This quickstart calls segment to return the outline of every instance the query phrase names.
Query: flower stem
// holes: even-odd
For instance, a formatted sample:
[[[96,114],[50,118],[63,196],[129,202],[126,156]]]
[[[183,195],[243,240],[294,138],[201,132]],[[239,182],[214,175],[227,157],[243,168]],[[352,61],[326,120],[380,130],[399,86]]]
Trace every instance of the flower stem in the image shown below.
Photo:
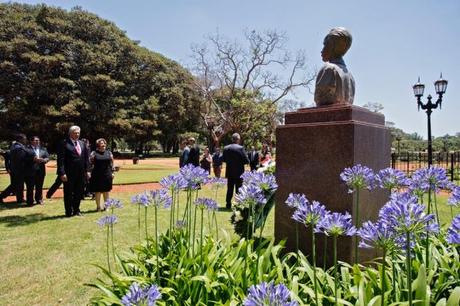
[[[144,215],[144,221],[145,225],[144,223],[145,229],[145,235],[147,243],[147,246],[149,246],[148,236],[147,217],[147,212],[148,208],[149,207],[145,206]]]
[[[316,249],[315,238],[314,227],[312,223],[311,230],[312,246],[312,250],[313,270],[314,285],[315,297],[315,305],[317,306],[319,305],[318,300],[317,280],[316,271]]]
[[[140,222],[141,216],[141,207],[139,203],[138,205],[138,228],[139,238],[139,242],[141,242],[141,220]]]
[[[160,284],[160,273],[159,258],[158,239],[158,219],[157,210],[157,206],[154,206],[155,212],[155,244],[156,252],[157,276],[157,283]]]
[[[360,222],[359,209],[359,201],[360,191],[358,188],[356,191],[356,198],[355,209],[356,215],[355,226],[358,230]],[[359,261],[358,244],[358,236],[355,236],[354,239],[354,262],[356,265]]]
[[[324,240],[323,257],[323,269],[325,272],[326,268],[327,260],[326,261],[327,255],[327,235],[324,235]]]
[[[204,208],[201,208],[201,224],[200,241],[200,266],[203,272],[203,228]]]
[[[434,206],[435,208],[437,221],[439,226],[441,226],[439,215],[437,203],[437,198],[436,193],[433,194],[434,200]]]
[[[110,224],[111,240],[112,253],[114,261],[114,265],[116,266],[115,247],[114,249],[114,236],[113,231],[114,233],[113,224]]]
[[[193,229],[192,238],[193,236],[192,245],[192,254],[194,258],[195,252],[195,236],[196,226],[197,212],[197,208],[195,205],[194,210],[194,214],[193,225]]]
[[[108,226],[107,227],[107,234],[106,245],[107,259],[108,269],[110,273],[111,271],[110,261],[109,254],[109,240],[110,230]]]
[[[335,305],[338,305],[338,300],[337,283],[338,279],[337,266],[337,236],[335,235],[333,235],[333,249],[334,267],[334,287],[335,301]]]
[[[384,306],[385,302],[384,303],[385,297],[384,298],[385,291],[385,279],[386,261],[386,249],[383,249],[383,259],[382,266],[381,283],[381,306]]]
[[[213,211],[213,218],[215,223],[216,231],[216,238],[218,241],[219,237],[218,226],[217,219],[215,211]]]
[[[412,288],[411,269],[411,263],[410,244],[410,233],[408,232],[406,232],[406,251],[407,279],[408,294],[409,306],[412,306]]]

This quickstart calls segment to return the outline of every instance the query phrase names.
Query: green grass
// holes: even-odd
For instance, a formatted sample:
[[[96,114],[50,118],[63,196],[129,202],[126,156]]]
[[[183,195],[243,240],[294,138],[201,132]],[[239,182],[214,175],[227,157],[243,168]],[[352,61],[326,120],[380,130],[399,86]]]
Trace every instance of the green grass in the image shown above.
[[[24,207],[13,204],[0,206],[0,257],[2,261],[0,272],[2,279],[0,283],[0,304],[17,305],[84,305],[95,292],[93,288],[88,287],[84,284],[92,282],[103,275],[93,264],[106,266],[105,247],[105,231],[97,226],[96,221],[104,214],[95,212],[95,203],[88,200],[82,202],[83,217],[63,218],[64,210],[62,200],[49,200],[44,206]],[[120,221],[115,227],[115,245],[118,253],[123,254],[138,242],[137,207],[129,203],[132,193],[112,195],[123,201],[125,207],[116,211]],[[230,211],[218,211],[217,215],[220,228],[231,234],[233,230],[229,222]],[[169,211],[161,210],[159,214],[160,228],[164,231],[169,225]],[[273,236],[273,212],[263,233],[269,236]],[[153,209],[149,213],[149,233],[154,234]],[[219,190],[218,201],[223,208],[225,191]],[[211,196],[211,191],[204,187],[199,196]]]

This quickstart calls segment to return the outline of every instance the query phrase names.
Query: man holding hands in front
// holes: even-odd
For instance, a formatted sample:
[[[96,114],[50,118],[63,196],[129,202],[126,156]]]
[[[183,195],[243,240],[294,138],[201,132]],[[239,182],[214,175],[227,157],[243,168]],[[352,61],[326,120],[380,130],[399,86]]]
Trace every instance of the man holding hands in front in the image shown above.
[[[80,134],[80,127],[76,126],[69,127],[69,137],[59,146],[58,157],[58,167],[57,172],[64,184],[64,201],[66,217],[77,216],[81,216],[80,207],[80,203],[84,189],[85,176],[90,177],[90,165],[88,151],[85,143],[79,140]]]

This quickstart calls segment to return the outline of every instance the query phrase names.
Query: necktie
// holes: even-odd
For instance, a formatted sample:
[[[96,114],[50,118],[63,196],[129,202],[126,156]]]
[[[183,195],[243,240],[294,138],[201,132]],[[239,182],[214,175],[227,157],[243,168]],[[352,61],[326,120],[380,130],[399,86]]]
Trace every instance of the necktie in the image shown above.
[[[75,146],[76,152],[79,154],[77,155],[81,155],[81,148],[78,141],[75,141]]]

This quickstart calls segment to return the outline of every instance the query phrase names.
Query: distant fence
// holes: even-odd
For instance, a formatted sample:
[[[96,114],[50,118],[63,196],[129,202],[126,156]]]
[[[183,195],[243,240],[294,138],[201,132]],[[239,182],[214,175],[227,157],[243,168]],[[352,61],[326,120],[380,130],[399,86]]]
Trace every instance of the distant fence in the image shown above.
[[[418,169],[428,167],[428,152],[407,152],[392,153],[391,158],[391,164],[392,168],[401,170],[407,174],[405,175],[411,176],[414,171]],[[460,182],[460,150],[455,152],[433,152],[433,165],[446,169],[448,175],[450,180],[454,182]]]

